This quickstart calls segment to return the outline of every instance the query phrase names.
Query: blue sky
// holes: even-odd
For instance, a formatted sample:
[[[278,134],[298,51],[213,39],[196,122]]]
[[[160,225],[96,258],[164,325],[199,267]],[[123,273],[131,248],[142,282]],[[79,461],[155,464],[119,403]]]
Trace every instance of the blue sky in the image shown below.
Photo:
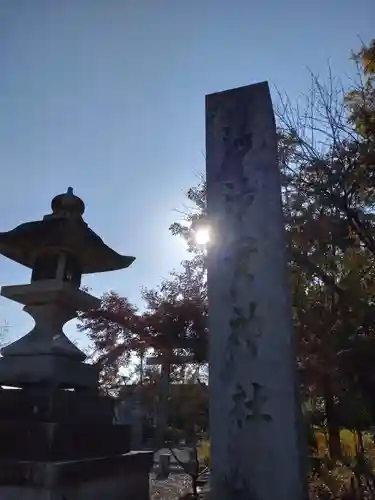
[[[268,79],[293,99],[305,91],[309,81],[308,67],[320,74],[326,73],[328,59],[336,75],[350,74],[353,68],[348,59],[351,50],[359,46],[359,38],[367,42],[374,36],[375,0],[320,0],[305,2],[294,0],[255,2],[236,0],[0,0],[0,168],[0,231],[10,230],[21,222],[40,219],[48,211],[51,198],[71,185],[86,204],[86,222],[120,253],[135,255],[137,259],[129,270],[91,277],[84,280],[97,295],[114,288],[139,304],[141,286],[156,286],[185,256],[183,242],[169,235],[168,226],[180,216],[173,210],[184,204],[184,192],[196,182],[196,172],[204,170],[204,94]],[[0,324],[5,320],[10,324],[9,336],[15,338],[26,332],[31,323],[19,306],[0,299]],[[28,283],[29,271],[0,257],[0,285]]]

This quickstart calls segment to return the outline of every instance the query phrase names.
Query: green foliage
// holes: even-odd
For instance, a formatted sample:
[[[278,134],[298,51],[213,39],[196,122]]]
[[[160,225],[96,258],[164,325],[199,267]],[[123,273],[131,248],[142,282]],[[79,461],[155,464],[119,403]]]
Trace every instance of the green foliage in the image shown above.
[[[197,434],[208,430],[208,387],[203,384],[187,383],[189,384],[172,384],[170,388],[169,413],[169,421],[172,426],[183,431],[183,437],[190,441],[194,440]]]

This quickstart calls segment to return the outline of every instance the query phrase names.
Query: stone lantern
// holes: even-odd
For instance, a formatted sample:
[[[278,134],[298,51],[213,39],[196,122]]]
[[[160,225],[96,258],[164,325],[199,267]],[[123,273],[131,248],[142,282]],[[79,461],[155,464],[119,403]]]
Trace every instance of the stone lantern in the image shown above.
[[[55,197],[51,204],[52,212],[40,221],[25,223],[8,232],[0,233],[0,254],[31,269],[31,283],[23,285],[2,286],[1,295],[24,305],[24,310],[35,319],[35,326],[28,334],[2,349],[0,365],[0,413],[0,497],[6,499],[21,498],[25,499],[48,498],[51,493],[67,500],[104,498],[109,495],[111,499],[123,498],[145,500],[148,496],[148,475],[152,462],[152,453],[130,452],[130,434],[128,425],[113,425],[113,399],[98,395],[98,370],[95,365],[84,363],[86,356],[65,335],[62,329],[66,322],[76,317],[77,311],[88,311],[99,307],[101,300],[80,289],[81,275],[124,269],[134,262],[134,257],[120,255],[106,245],[100,237],[87,226],[82,217],[86,205],[69,188],[67,193]]]

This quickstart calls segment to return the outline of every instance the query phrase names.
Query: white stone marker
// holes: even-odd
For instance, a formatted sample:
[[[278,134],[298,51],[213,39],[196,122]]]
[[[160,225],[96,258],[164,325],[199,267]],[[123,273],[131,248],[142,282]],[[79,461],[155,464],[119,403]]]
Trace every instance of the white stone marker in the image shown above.
[[[208,253],[208,282],[210,349],[209,357],[210,375],[210,420],[212,471],[211,483],[213,500],[300,500],[306,498],[304,461],[300,443],[300,411],[296,388],[296,375],[291,305],[287,274],[287,263],[281,200],[280,176],[277,163],[277,139],[273,109],[267,82],[206,96],[206,151],[208,219],[212,225],[213,237]]]

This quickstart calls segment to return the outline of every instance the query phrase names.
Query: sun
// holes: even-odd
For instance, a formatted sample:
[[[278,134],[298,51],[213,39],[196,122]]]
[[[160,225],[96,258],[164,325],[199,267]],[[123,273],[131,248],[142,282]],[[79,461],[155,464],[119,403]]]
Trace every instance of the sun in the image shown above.
[[[195,240],[198,245],[202,245],[203,246],[208,244],[210,240],[210,233],[209,228],[205,227],[204,227],[197,229],[197,230],[194,235]]]

